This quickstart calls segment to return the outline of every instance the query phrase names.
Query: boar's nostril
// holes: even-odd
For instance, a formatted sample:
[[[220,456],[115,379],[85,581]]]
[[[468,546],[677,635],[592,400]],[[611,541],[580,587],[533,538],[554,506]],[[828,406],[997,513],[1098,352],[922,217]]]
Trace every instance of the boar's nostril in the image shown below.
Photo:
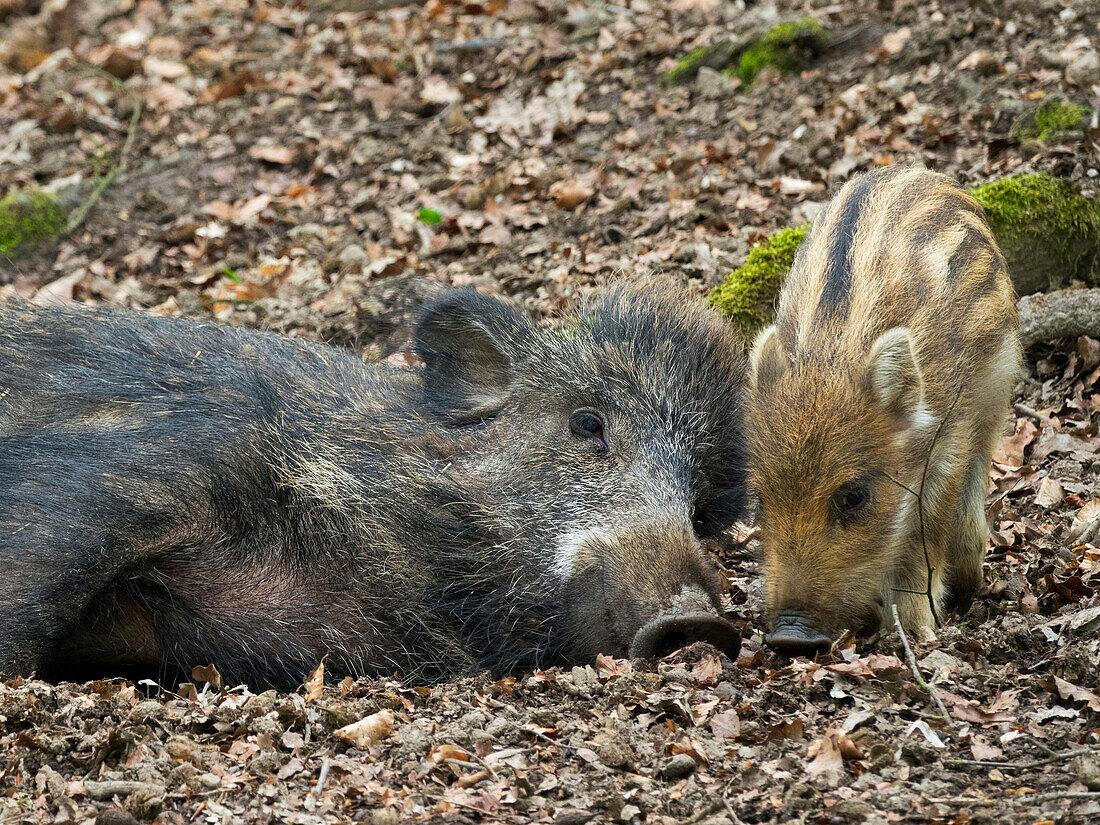
[[[741,640],[736,630],[729,622],[717,615],[703,612],[693,612],[661,616],[651,621],[638,630],[630,646],[629,654],[631,658],[650,658],[664,655],[695,642],[709,642],[732,659],[736,658],[740,652]]]
[[[792,656],[812,656],[819,652],[827,652],[831,646],[831,640],[819,630],[811,618],[801,613],[785,612],[778,617],[773,626],[772,633],[765,638],[765,643],[776,651]]]

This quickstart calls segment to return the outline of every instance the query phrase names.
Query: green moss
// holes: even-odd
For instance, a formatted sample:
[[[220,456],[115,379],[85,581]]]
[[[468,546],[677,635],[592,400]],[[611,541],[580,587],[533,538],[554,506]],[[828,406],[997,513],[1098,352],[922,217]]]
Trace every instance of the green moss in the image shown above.
[[[1072,103],[1054,96],[1045,100],[1037,107],[1018,118],[1013,127],[1013,134],[1019,141],[1036,140],[1042,143],[1047,143],[1057,139],[1061,134],[1078,128],[1090,111],[1088,107]]]
[[[666,74],[665,79],[673,83],[684,83],[694,78],[703,66],[739,77],[747,87],[764,66],[774,66],[784,72],[797,71],[827,47],[831,34],[813,18],[805,17],[798,20],[778,24],[760,37],[752,40],[742,40],[737,43],[727,40],[694,49]]]
[[[1092,283],[1100,282],[1100,201],[1083,197],[1067,182],[1044,173],[1034,173],[1006,179],[976,187],[970,192],[982,206],[1007,263],[1018,293],[1024,294],[1063,285],[1074,278]]]
[[[737,65],[728,69],[726,73],[736,75],[747,87],[764,67],[773,66],[784,72],[792,72],[800,69],[827,46],[830,36],[821,24],[811,18],[806,17],[796,21],[778,24],[762,37],[750,45],[741,55]]]
[[[1082,197],[1069,183],[1043,172],[1003,179],[971,189],[970,193],[982,206],[1003,255],[1015,289],[1019,295],[1063,287],[1076,280],[1100,286],[1100,200]],[[708,296],[711,305],[730,317],[738,333],[747,344],[772,318],[775,300],[809,226],[782,229],[751,250],[745,262]]]
[[[59,236],[65,225],[67,211],[55,195],[37,189],[16,190],[0,201],[0,255],[14,258],[28,253],[41,244]]]
[[[691,51],[688,55],[681,59],[677,65],[667,73],[666,79],[674,83],[683,82],[696,75],[703,61],[711,51],[711,47],[702,46]]]
[[[729,276],[724,283],[713,290],[708,299],[709,303],[731,319],[739,336],[747,343],[771,320],[775,298],[794,260],[796,252],[808,233],[809,227],[804,225],[780,230],[750,250],[746,262]]]

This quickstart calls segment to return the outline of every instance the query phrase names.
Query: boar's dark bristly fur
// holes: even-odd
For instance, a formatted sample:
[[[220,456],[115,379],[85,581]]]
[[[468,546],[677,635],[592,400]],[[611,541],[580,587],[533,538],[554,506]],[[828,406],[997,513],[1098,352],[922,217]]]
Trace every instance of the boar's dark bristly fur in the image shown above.
[[[625,655],[638,629],[670,609],[720,613],[720,587],[700,540],[726,529],[744,509],[740,347],[719,317],[677,295],[619,287],[555,328],[538,328],[512,307],[467,290],[450,293],[426,309],[414,339],[424,369],[371,366],[347,352],[247,330],[105,309],[0,304],[0,557],[6,568],[0,587],[0,671],[63,677],[126,674],[172,679],[212,661],[228,682],[293,686],[322,659],[330,676],[399,673],[411,679],[436,679],[487,669],[499,672],[591,659],[597,652]]]

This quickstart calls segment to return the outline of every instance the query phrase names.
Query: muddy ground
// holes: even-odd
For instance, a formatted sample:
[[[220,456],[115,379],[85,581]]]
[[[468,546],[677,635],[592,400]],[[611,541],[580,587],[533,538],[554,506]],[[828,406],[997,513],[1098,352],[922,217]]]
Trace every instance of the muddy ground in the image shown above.
[[[73,234],[20,261],[0,261],[0,295],[102,302],[278,330],[356,348],[368,359],[400,358],[410,312],[444,285],[473,285],[548,317],[610,279],[657,273],[705,294],[770,230],[809,219],[848,176],[882,164],[920,162],[973,184],[1028,170],[1052,171],[1091,193],[1099,166],[1095,120],[1044,145],[1017,139],[1011,126],[1028,107],[1055,94],[1095,108],[1100,101],[1098,4],[1055,0],[743,4],[704,0],[584,2],[475,0],[407,6],[368,0],[307,3],[127,0],[46,4],[0,0],[0,183],[0,196],[21,186],[48,186],[79,202],[125,157],[127,163]],[[985,589],[971,610],[926,640],[912,639],[921,685],[896,634],[858,645],[847,642],[816,662],[782,660],[762,650],[758,545],[751,525],[735,531],[721,553],[745,650],[736,663],[701,645],[655,663],[602,660],[593,666],[433,686],[387,681],[253,695],[246,688],[181,685],[176,692],[114,680],[71,686],[19,680],[0,686],[0,822],[540,822],[1087,823],[1100,818],[1100,540],[1086,526],[1100,515],[1100,345],[1088,339],[1052,342],[1032,350],[994,471]],[[767,70],[748,88],[710,71],[679,86],[664,78],[690,50],[807,13],[834,32],[833,44],[799,73]],[[392,714],[392,732],[358,748],[333,732],[366,716],[385,727]]]

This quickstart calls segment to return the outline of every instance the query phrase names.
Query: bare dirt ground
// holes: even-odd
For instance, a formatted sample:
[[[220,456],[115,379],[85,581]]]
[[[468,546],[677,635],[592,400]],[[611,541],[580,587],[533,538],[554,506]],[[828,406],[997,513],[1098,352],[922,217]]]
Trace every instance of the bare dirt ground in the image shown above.
[[[36,0],[0,0],[0,36],[11,68],[0,68],[0,196],[22,185],[71,186],[83,195],[120,159],[134,105],[142,106],[127,165],[75,233],[26,260],[0,262],[0,295],[105,302],[285,331],[359,349],[368,359],[399,358],[410,311],[447,284],[515,297],[538,315],[552,314],[609,279],[658,272],[706,293],[770,230],[808,219],[849,175],[885,163],[921,162],[972,184],[1031,169],[1055,172],[1091,193],[1099,164],[1095,126],[1044,146],[1015,140],[1011,125],[1027,106],[1057,93],[1094,108],[1100,103],[1099,5],[1058,0],[784,3],[777,8],[704,0],[623,0],[622,5],[544,0],[475,0],[382,8],[387,3],[110,0],[71,3],[44,26],[25,26]],[[810,661],[779,659],[763,650],[756,537],[746,525],[721,552],[745,649],[736,663],[701,645],[655,663],[602,660],[593,666],[426,687],[387,680],[255,695],[243,688],[182,685],[177,692],[117,681],[56,685],[30,680],[0,684],[0,822],[536,822],[1089,823],[1100,818],[1100,540],[1086,526],[1100,514],[1100,345],[1085,338],[1033,349],[995,469],[985,590],[970,611],[913,648],[926,687],[917,680],[896,633]],[[799,74],[767,69],[749,89],[710,73],[680,86],[663,80],[683,56],[776,16],[812,15],[835,33],[833,45]],[[333,732],[371,715],[390,734],[354,745]]]

